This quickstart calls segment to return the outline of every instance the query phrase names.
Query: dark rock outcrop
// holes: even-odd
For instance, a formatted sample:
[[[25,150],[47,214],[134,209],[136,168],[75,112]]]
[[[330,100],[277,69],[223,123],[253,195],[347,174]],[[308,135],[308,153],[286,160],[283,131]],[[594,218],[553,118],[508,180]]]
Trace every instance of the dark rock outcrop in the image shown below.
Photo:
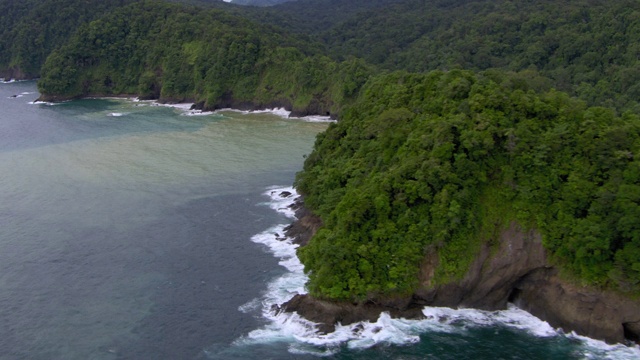
[[[403,298],[371,299],[362,303],[333,302],[315,299],[308,295],[297,295],[282,306],[283,311],[295,312],[308,319],[317,323],[321,332],[333,331],[336,323],[348,324],[360,321],[375,320],[383,310],[395,317],[418,318],[422,316],[421,307],[426,306],[442,306],[456,308],[474,308],[486,310],[496,310],[505,309],[508,302],[512,302],[521,308],[546,321],[555,327],[612,343],[622,343],[629,341],[640,343],[640,301],[613,292],[578,286],[560,276],[557,269],[549,262],[539,233],[534,230],[526,231],[513,222],[508,228],[498,232],[496,237],[482,246],[468,271],[461,280],[442,285],[435,285],[434,278],[439,262],[436,249],[428,250],[422,262],[419,276],[420,286],[412,296]],[[301,205],[299,220],[289,227],[287,235],[299,239],[304,245],[323,223]]]
[[[382,312],[389,312],[391,316],[399,318],[405,318],[418,319],[424,317],[421,306],[411,306],[403,299],[399,299],[403,306],[393,306],[389,303],[385,304],[378,304],[374,302],[352,303],[327,301],[316,299],[308,295],[295,295],[292,299],[282,305],[280,309],[289,312],[296,312],[307,319],[318,324],[318,332],[323,333],[327,333],[335,331],[335,325],[339,323],[345,325],[363,321],[376,321]]]
[[[577,286],[562,279],[554,268],[543,271],[537,271],[529,275],[516,285],[515,290],[511,299],[517,306],[548,322],[553,326],[562,328],[566,331],[574,331],[579,334],[598,339],[602,339],[610,343],[621,343],[626,340],[640,343],[640,302],[612,292],[604,292],[588,287]]]
[[[420,286],[415,295],[430,305],[481,309],[486,310],[496,310],[506,308],[507,302],[515,284],[528,274],[537,270],[547,268],[546,256],[540,235],[533,231],[522,231],[517,225],[513,224],[508,228],[498,234],[497,248],[492,248],[488,243],[483,245],[465,276],[459,281],[443,285],[433,286],[433,277],[439,264],[437,254],[435,250],[428,252],[422,262],[420,276]]]
[[[0,70],[0,78],[6,80],[4,81],[15,80],[29,80],[33,79],[37,77],[37,74],[27,74],[23,72],[20,68],[16,68],[12,67],[7,69]]]
[[[197,110],[212,111],[225,108],[231,108],[245,111],[249,111],[279,108],[283,108],[290,112],[290,117],[302,117],[312,115],[330,116],[333,120],[338,116],[332,110],[333,102],[316,97],[312,98],[307,106],[298,108],[294,107],[292,101],[286,98],[276,98],[266,102],[259,101],[255,100],[251,101],[241,101],[234,98],[232,94],[225,94],[213,104],[207,106],[202,102],[195,105]]]
[[[285,234],[288,238],[292,239],[293,243],[299,244],[303,246],[306,245],[311,238],[322,225],[322,220],[302,205],[302,197],[299,197],[293,205],[293,206],[297,220],[285,228]]]

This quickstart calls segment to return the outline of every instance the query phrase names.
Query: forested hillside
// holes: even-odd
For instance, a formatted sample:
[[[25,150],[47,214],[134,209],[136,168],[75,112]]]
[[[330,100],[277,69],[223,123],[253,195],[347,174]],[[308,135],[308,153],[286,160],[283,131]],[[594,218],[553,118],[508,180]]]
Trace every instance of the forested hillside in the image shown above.
[[[52,50],[66,42],[79,25],[97,18],[118,7],[131,3],[136,0],[112,0],[108,1],[90,0],[85,1],[71,0],[3,0],[0,4],[0,77],[15,78],[34,78],[40,76],[40,69],[46,58]]]
[[[323,298],[350,300],[363,300],[392,295],[410,295],[417,285],[419,268],[425,249],[437,249],[440,263],[436,277],[441,284],[457,280],[467,271],[481,243],[489,240],[513,221],[542,232],[544,244],[557,264],[581,283],[634,292],[640,291],[640,164],[640,119],[635,113],[617,117],[612,109],[589,106],[555,90],[536,94],[522,78],[494,71],[475,74],[469,71],[454,71],[423,74],[399,72],[374,78],[366,84],[357,103],[342,116],[340,121],[321,134],[295,183],[305,197],[305,204],[321,217],[325,225],[299,254],[310,277],[309,289],[313,295]]]
[[[240,5],[261,6],[271,6],[293,0],[231,0],[230,2]]]
[[[43,67],[43,76],[38,86],[44,98],[60,100],[90,95],[132,94],[147,98],[158,98],[164,101],[195,101],[207,109],[222,106],[263,106],[271,104],[289,107],[300,113],[336,113],[339,107],[355,96],[359,88],[366,80],[371,70],[362,60],[353,59],[338,63],[322,55],[320,46],[265,25],[261,26],[224,11],[214,9],[204,10],[199,8],[153,1],[145,1],[121,8],[98,20],[82,26],[67,44],[52,53]]]
[[[477,70],[496,68],[515,71],[529,70],[550,78],[555,88],[577,96],[593,105],[604,105],[639,112],[640,86],[640,3],[632,0],[605,1],[599,0],[584,0],[561,2],[548,0],[528,1],[499,0],[495,1],[437,1],[407,0],[379,11],[374,10],[361,13],[321,34],[322,38],[336,58],[343,56],[356,56],[389,69],[401,69],[420,72],[436,69],[445,70],[459,68]]]
[[[303,41],[323,43],[335,61],[354,56],[390,70],[402,69],[419,72],[437,69],[445,70],[459,68],[478,70],[493,68],[514,71],[527,71],[534,80],[579,97],[591,104],[611,106],[623,111],[629,109],[637,112],[640,95],[640,69],[638,65],[640,36],[640,4],[630,0],[603,1],[597,0],[581,0],[564,3],[545,0],[520,2],[506,1],[458,1],[378,0],[374,1],[298,0],[263,9],[235,6],[219,1],[191,0],[174,0],[174,2],[191,2],[218,8],[306,36]],[[52,1],[21,1],[7,0],[0,5],[0,75],[27,78],[40,76],[39,69],[50,52],[67,41],[79,25],[135,0],[122,0],[87,4],[76,0]]]
[[[426,248],[437,248],[440,255],[439,282],[458,278],[468,266],[478,245],[510,221],[540,231],[553,260],[576,282],[634,293],[640,292],[640,203],[639,124],[640,104],[640,3],[627,0],[528,1],[362,0],[299,0],[267,8],[245,7],[216,1],[194,0],[167,2],[150,0],[98,3],[76,0],[32,2],[7,1],[0,7],[0,70],[23,77],[42,76],[38,87],[46,100],[61,100],[86,96],[128,94],[170,102],[191,100],[206,109],[225,107],[257,108],[285,106],[298,114],[338,115],[341,121],[319,137],[296,182],[310,208],[322,218],[325,226],[299,254],[311,276],[310,289],[317,296],[335,299],[360,299],[381,294],[408,294],[415,288],[417,265]]]

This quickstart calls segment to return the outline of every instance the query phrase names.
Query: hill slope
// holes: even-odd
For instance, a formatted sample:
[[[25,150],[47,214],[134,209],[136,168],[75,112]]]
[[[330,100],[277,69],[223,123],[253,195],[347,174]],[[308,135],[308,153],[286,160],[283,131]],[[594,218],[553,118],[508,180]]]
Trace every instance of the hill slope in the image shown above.
[[[44,100],[60,100],[93,95],[138,95],[144,98],[158,98],[163,101],[192,101],[207,109],[232,106],[244,108],[284,106],[299,114],[315,113],[334,114],[354,95],[372,70],[364,62],[354,59],[339,63],[321,55],[321,47],[266,25],[261,26],[225,11],[214,9],[205,10],[195,7],[151,1],[145,1],[121,8],[102,18],[82,26],[67,44],[53,52],[44,65],[42,78],[38,85]]]
[[[27,79],[39,77],[42,64],[53,49],[60,46],[67,41],[80,24],[90,21],[111,11],[134,1],[130,0],[99,1],[95,0],[80,1],[75,0],[5,0],[0,3],[0,77],[7,78]]]

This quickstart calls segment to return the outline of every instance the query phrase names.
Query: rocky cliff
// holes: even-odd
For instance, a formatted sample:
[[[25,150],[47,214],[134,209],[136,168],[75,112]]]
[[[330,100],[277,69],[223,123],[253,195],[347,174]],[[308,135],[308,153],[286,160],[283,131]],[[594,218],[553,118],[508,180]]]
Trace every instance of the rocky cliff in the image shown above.
[[[0,78],[6,80],[4,81],[15,80],[30,80],[35,78],[35,75],[32,75],[26,74],[18,67],[13,67],[9,68],[0,70]]]
[[[496,310],[505,309],[508,302],[512,302],[555,327],[612,343],[640,342],[640,300],[626,297],[620,294],[575,285],[559,276],[558,269],[549,262],[539,233],[534,230],[526,231],[513,222],[507,228],[497,232],[496,238],[489,241],[482,247],[465,276],[461,280],[442,285],[434,285],[434,275],[439,262],[435,249],[428,251],[422,262],[419,275],[420,285],[412,296],[401,298],[372,299],[358,303],[342,303],[319,300],[307,295],[297,295],[282,306],[283,311],[296,312],[306,318],[319,324],[318,331],[323,332],[333,332],[336,323],[348,324],[364,320],[375,321],[381,312],[387,311],[394,317],[417,318],[422,316],[421,308],[425,306],[441,306],[457,308],[474,308],[486,310]],[[288,230],[287,235],[304,244],[321,225],[321,221],[302,206],[298,211],[298,220]]]

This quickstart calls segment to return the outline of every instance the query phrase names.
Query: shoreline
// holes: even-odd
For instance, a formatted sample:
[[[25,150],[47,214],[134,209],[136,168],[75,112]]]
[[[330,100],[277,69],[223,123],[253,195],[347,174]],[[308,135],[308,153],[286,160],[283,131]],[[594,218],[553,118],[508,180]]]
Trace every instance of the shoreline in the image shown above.
[[[421,334],[457,334],[461,326],[465,329],[481,329],[485,327],[507,328],[543,339],[566,339],[576,345],[575,350],[592,358],[612,358],[631,359],[640,356],[639,345],[610,344],[555,327],[511,303],[503,310],[494,311],[471,309],[455,309],[450,307],[422,306],[415,310],[420,319],[411,320],[401,316],[394,316],[388,311],[381,311],[375,318],[358,320],[349,324],[345,322],[335,324],[332,332],[322,333],[322,324],[310,320],[298,313],[283,311],[281,304],[294,297],[307,293],[303,285],[307,278],[295,253],[300,244],[291,229],[308,210],[300,206],[302,199],[293,187],[271,187],[263,194],[270,198],[269,207],[294,220],[293,224],[274,226],[251,238],[253,242],[266,245],[273,254],[288,271],[283,275],[269,282],[265,296],[238,307],[241,312],[258,311],[262,303],[261,314],[269,323],[234,341],[235,346],[247,346],[273,343],[274,339],[288,343],[289,350],[295,353],[334,355],[344,347],[361,350],[383,346],[396,345],[400,346],[415,344],[421,341]]]
[[[297,295],[281,305],[281,311],[294,312],[320,325],[320,331],[326,333],[334,332],[336,324],[349,324],[364,320],[374,320],[386,311],[394,317],[421,319],[420,309],[429,306],[456,308],[470,308],[489,311],[504,310],[511,303],[558,328],[609,343],[623,343],[640,345],[640,303],[619,294],[575,285],[564,280],[559,274],[558,269],[548,262],[541,237],[536,231],[525,231],[514,223],[499,233],[495,240],[501,245],[493,250],[485,244],[462,279],[450,283],[432,286],[432,277],[438,265],[437,251],[425,253],[420,270],[419,280],[420,286],[408,297],[382,296],[357,303],[319,300],[309,295]],[[303,247],[322,224],[320,219],[298,202],[296,211],[297,219],[286,234]]]
[[[135,102],[148,102],[155,106],[163,106],[181,109],[187,112],[186,116],[202,116],[224,112],[236,112],[244,114],[249,114],[270,113],[274,115],[289,119],[297,119],[312,122],[338,122],[337,117],[332,115],[312,114],[301,115],[289,109],[285,106],[272,106],[268,105],[260,106],[255,105],[249,106],[228,107],[222,107],[210,109],[204,108],[202,104],[194,101],[193,99],[183,99],[180,101],[173,101],[165,99],[146,99],[134,94],[120,94],[112,95],[90,94],[77,97],[67,98],[62,98],[54,96],[44,96],[40,94],[39,98],[32,102],[34,105],[40,103],[50,105],[76,100],[87,99],[98,99],[127,100]],[[276,101],[272,104],[281,104]]]

